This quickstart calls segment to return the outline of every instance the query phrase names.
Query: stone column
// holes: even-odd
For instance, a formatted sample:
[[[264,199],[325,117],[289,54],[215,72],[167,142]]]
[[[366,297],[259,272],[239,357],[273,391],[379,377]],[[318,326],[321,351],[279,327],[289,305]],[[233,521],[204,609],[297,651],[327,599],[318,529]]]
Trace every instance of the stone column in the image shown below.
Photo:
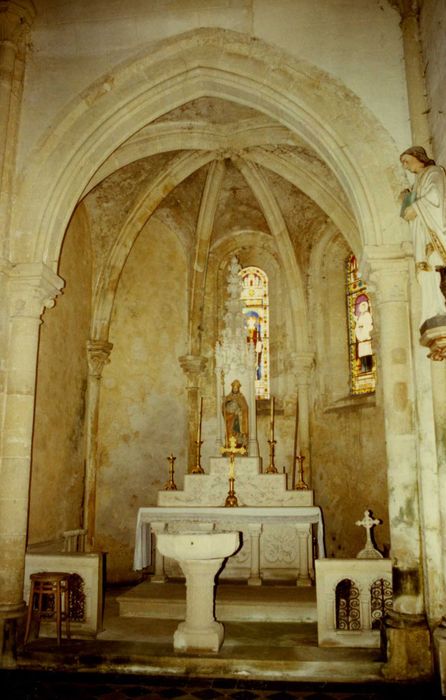
[[[43,308],[51,308],[63,285],[63,280],[42,263],[22,263],[11,268],[8,281],[9,315],[8,350],[6,362],[6,380],[1,452],[0,511],[0,618],[3,628],[7,621],[18,617],[24,612],[23,584],[29,500],[30,472],[39,330]]]
[[[196,453],[196,438],[198,425],[199,397],[199,388],[200,378],[207,364],[207,360],[204,356],[188,354],[180,357],[179,362],[188,380],[187,393],[188,391],[188,459],[189,471],[191,471],[195,463]]]
[[[309,539],[311,539],[311,526],[307,524],[297,524],[296,529],[298,538],[299,554],[299,570],[296,582],[297,586],[311,586],[311,579],[309,575],[309,562],[308,557],[309,543]]]
[[[409,277],[408,260],[396,249],[389,249],[387,259],[377,257],[383,253],[371,248],[365,251],[366,262],[369,268],[367,276],[376,294],[381,331],[378,373],[381,379],[384,404],[388,481],[394,608],[387,621],[386,632],[388,659],[385,669],[386,676],[390,678],[403,678],[420,677],[431,672],[430,636],[424,613],[422,559],[420,536],[420,525],[417,450],[411,335],[408,296],[409,292]]]
[[[406,75],[406,82],[413,144],[422,146],[429,150],[430,140],[430,132],[427,115],[428,110],[421,43],[420,38],[418,17],[419,13],[418,0],[393,0],[397,3],[401,16],[401,28],[403,40]]]
[[[87,531],[87,548],[91,550],[94,546],[95,535],[96,503],[97,459],[97,441],[99,410],[100,386],[103,368],[110,360],[109,356],[113,346],[109,341],[94,339],[87,341],[88,378],[86,406],[86,457],[85,472],[83,526]]]
[[[297,448],[299,453],[305,457],[304,466],[304,480],[311,489],[311,455],[310,436],[309,415],[310,411],[309,402],[309,390],[313,366],[314,366],[314,353],[304,352],[296,354],[295,359],[299,414],[298,421],[298,437]]]
[[[30,27],[35,15],[35,9],[31,0],[3,0],[0,7],[0,186],[2,181],[7,143],[11,101],[16,57],[19,44],[24,34]]]
[[[260,574],[260,539],[263,528],[262,523],[250,523],[247,528],[250,536],[251,553],[250,574],[247,583],[250,585],[262,585],[262,580]]]

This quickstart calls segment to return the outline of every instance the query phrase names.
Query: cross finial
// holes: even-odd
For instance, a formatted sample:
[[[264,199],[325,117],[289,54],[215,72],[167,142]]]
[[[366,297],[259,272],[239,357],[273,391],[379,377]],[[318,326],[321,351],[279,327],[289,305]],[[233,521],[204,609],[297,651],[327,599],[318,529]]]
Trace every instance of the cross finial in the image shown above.
[[[371,559],[382,558],[381,554],[372,543],[371,536],[371,531],[374,526],[380,524],[382,520],[372,518],[371,510],[365,510],[363,519],[356,521],[356,525],[364,527],[366,531],[366,546],[358,553],[357,558],[364,559]]]

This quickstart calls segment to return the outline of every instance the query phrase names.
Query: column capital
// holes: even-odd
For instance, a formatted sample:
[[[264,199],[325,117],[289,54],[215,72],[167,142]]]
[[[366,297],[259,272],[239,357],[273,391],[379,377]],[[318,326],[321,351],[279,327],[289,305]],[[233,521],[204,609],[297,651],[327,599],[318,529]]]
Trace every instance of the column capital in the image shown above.
[[[0,0],[0,44],[8,42],[16,46],[20,40],[22,36],[31,26],[36,14],[36,10],[32,0]]]
[[[365,246],[360,263],[360,269],[367,283],[369,289],[376,294],[379,303],[408,301],[409,293],[408,289],[409,277],[409,262],[411,258],[411,252],[405,246]]]
[[[192,385],[196,384],[199,376],[204,370],[207,364],[207,358],[201,355],[188,354],[179,357],[179,362],[182,369],[188,378]]]
[[[299,352],[293,353],[293,360],[295,365],[299,381],[299,374],[304,380],[308,380],[309,376],[311,372],[314,367],[315,359],[315,353],[306,351],[308,352]]]
[[[56,297],[60,294],[64,285],[64,280],[60,277],[49,267],[44,263],[37,262],[33,263],[22,263],[10,266],[6,273],[9,279],[10,313],[12,317],[26,317],[39,318],[45,309],[54,307]]]
[[[91,339],[87,341],[87,358],[90,375],[98,379],[101,377],[104,366],[110,362],[110,354],[113,347],[113,344],[105,340],[95,339]]]

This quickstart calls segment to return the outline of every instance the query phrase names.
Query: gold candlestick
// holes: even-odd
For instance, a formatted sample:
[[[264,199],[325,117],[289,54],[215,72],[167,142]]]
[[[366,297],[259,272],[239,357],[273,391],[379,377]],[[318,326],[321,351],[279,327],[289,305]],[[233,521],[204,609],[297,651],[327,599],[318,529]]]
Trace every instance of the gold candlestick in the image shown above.
[[[205,473],[202,467],[201,466],[201,446],[203,443],[203,441],[197,441],[199,440],[195,441],[196,449],[196,463],[191,472],[193,474],[203,474]]]
[[[236,448],[236,438],[232,435],[229,441],[229,447],[221,447],[221,454],[228,454],[230,460],[229,475],[229,491],[225,503],[225,507],[238,507],[238,501],[236,496],[234,487],[235,481],[235,458],[236,454],[246,454],[246,448],[244,447]]]
[[[297,455],[295,459],[299,462],[298,475],[298,480],[295,486],[295,490],[306,490],[309,488],[304,479],[304,473],[303,464],[305,457],[301,455]]]
[[[293,452],[292,469],[291,488],[294,488],[295,481],[296,475],[296,459],[299,452],[298,446],[299,430],[299,397],[297,394],[296,403],[296,409],[295,428],[294,439]]]
[[[204,474],[204,470],[201,466],[201,445],[204,443],[201,439],[201,427],[202,421],[203,401],[203,397],[200,397],[200,405],[198,419],[197,434],[197,438],[195,442],[196,448],[196,463],[192,470],[191,474]]]
[[[270,462],[268,467],[265,473],[271,474],[272,473],[276,474],[278,471],[275,465],[275,448],[276,442],[274,438],[274,415],[275,401],[274,397],[271,397],[270,410],[270,438],[268,441],[270,448]]]
[[[267,468],[265,473],[271,474],[275,474],[279,473],[275,465],[275,449],[276,441],[273,439],[269,439],[268,443],[270,447],[270,462],[268,468]]]
[[[176,459],[176,456],[175,458],[172,452],[171,455],[166,459],[170,462],[169,469],[169,479],[166,483],[164,487],[164,490],[168,490],[169,491],[173,490],[177,490],[177,487],[174,480],[174,463]]]

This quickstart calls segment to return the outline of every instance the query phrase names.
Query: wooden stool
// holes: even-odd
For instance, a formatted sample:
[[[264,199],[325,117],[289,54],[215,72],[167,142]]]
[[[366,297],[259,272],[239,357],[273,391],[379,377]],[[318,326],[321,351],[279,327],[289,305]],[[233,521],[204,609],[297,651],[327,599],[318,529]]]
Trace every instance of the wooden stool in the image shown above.
[[[27,643],[33,618],[37,618],[37,638],[39,633],[41,618],[55,617],[56,624],[57,640],[59,646],[61,644],[62,630],[62,621],[66,622],[66,632],[67,638],[70,638],[69,622],[69,594],[70,574],[65,572],[43,572],[41,573],[35,573],[30,575],[31,583],[27,618],[24,643]],[[48,610],[48,605],[51,601],[52,598],[53,607]]]

